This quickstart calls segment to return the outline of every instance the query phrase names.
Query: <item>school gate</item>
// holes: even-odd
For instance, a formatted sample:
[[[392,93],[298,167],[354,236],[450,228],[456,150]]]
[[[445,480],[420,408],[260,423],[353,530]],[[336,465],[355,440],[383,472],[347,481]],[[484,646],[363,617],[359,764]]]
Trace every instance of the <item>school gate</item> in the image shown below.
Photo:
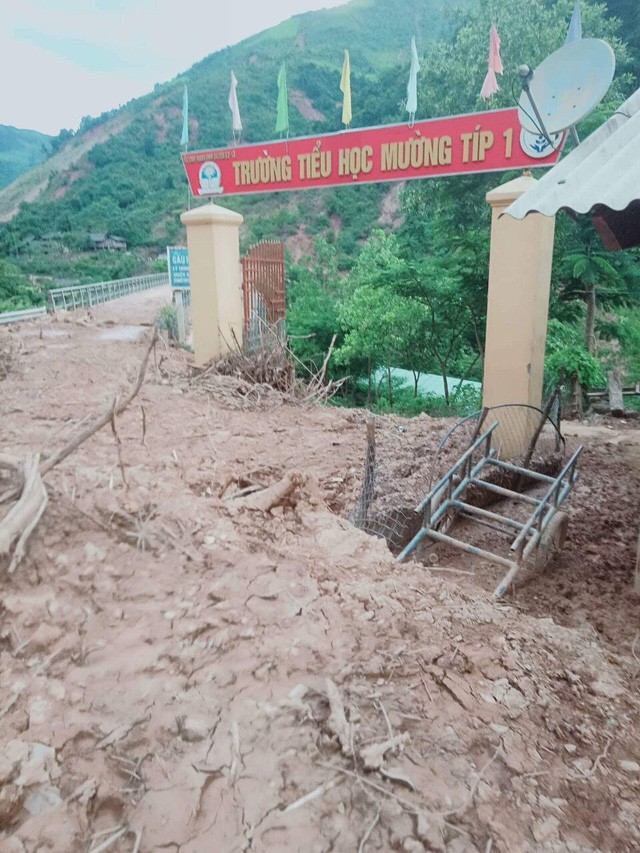
[[[285,333],[286,299],[284,243],[276,241],[261,241],[250,249],[241,259],[244,337],[244,347],[247,352],[253,352],[264,345],[265,340],[275,335],[282,338]]]

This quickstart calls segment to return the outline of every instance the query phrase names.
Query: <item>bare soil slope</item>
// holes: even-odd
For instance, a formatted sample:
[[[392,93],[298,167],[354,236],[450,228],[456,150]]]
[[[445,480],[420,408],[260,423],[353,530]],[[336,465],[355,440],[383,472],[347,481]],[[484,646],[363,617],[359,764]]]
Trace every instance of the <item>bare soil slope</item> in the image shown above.
[[[0,222],[10,221],[17,213],[21,203],[35,201],[46,190],[52,174],[68,171],[69,176],[69,184],[80,178],[89,167],[86,162],[82,163],[87,154],[97,145],[105,141],[125,128],[132,119],[126,112],[109,119],[99,126],[88,131],[80,138],[72,141],[61,150],[42,163],[20,176],[12,183],[0,191]],[[58,193],[56,197],[60,197],[65,193]]]
[[[353,529],[343,518],[357,497],[363,459],[364,413],[325,408],[232,408],[191,388],[188,354],[161,346],[138,399],[117,422],[117,438],[105,428],[47,477],[52,501],[31,545],[29,557],[13,576],[0,575],[0,848],[4,851],[310,851],[632,851],[640,846],[639,663],[631,648],[639,623],[627,596],[633,563],[623,575],[628,520],[634,474],[609,447],[590,446],[584,489],[602,468],[616,493],[608,511],[594,492],[577,495],[574,546],[561,566],[497,606],[479,578],[435,572],[417,563],[399,566],[382,542]],[[76,423],[108,403],[137,368],[143,345],[117,326],[149,323],[165,296],[148,292],[96,310],[93,315],[6,328],[20,348],[17,370],[1,383],[2,447],[15,452],[57,446]],[[253,482],[269,485],[296,471],[298,487],[285,503],[265,513],[233,495]],[[581,611],[559,612],[558,602],[572,583],[581,587]],[[621,605],[620,627],[597,631],[601,614]],[[576,546],[587,537],[594,547],[588,558]]]

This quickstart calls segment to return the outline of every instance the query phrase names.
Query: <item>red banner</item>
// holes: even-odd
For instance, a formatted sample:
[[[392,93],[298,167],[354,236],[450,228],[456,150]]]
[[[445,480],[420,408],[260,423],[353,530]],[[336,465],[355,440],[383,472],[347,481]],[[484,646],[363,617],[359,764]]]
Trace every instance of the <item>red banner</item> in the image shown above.
[[[421,121],[410,127],[405,124],[345,131],[337,133],[214,150],[190,152],[181,155],[194,198],[224,195],[304,189],[350,184],[391,181],[497,171],[553,165],[559,160],[562,136],[557,136],[553,147],[542,137],[524,131],[520,126],[516,108]]]

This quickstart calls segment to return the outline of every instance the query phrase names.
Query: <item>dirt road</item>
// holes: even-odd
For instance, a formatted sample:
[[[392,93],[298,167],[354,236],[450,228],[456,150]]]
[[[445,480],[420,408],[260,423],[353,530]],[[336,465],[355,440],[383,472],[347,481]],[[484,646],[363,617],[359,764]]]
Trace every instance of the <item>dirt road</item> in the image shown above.
[[[52,499],[25,561],[13,576],[0,575],[0,850],[7,851],[262,851],[572,851],[631,851],[640,847],[640,745],[638,734],[640,649],[631,647],[639,627],[621,565],[628,534],[620,527],[637,511],[623,499],[633,484],[621,445],[589,444],[582,491],[575,500],[574,542],[592,541],[593,552],[576,554],[545,580],[496,605],[482,579],[434,571],[417,563],[398,566],[383,543],[354,529],[343,518],[358,493],[363,458],[364,412],[310,407],[236,408],[199,392],[190,380],[189,354],[160,345],[140,395],[115,426],[96,435],[47,477]],[[147,292],[80,316],[0,330],[14,337],[19,354],[17,367],[0,386],[3,447],[14,453],[57,447],[80,421],[108,404],[136,370],[144,343],[117,329],[151,321],[164,297]],[[301,475],[291,498],[267,513],[234,496],[252,482],[269,486],[291,471]],[[595,583],[592,597],[585,591],[580,611],[557,612],[560,587],[575,591]],[[601,512],[592,488],[606,475],[615,514]],[[624,605],[614,626],[615,603]]]

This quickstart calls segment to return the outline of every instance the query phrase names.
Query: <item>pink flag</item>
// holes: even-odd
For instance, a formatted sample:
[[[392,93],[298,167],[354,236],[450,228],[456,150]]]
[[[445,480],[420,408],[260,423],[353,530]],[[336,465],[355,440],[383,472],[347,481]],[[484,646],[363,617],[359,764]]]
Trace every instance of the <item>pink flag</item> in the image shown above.
[[[488,65],[488,71],[483,84],[480,95],[485,101],[497,93],[499,90],[496,74],[503,74],[503,65],[500,54],[501,41],[494,25],[492,25],[490,33],[490,47]]]

